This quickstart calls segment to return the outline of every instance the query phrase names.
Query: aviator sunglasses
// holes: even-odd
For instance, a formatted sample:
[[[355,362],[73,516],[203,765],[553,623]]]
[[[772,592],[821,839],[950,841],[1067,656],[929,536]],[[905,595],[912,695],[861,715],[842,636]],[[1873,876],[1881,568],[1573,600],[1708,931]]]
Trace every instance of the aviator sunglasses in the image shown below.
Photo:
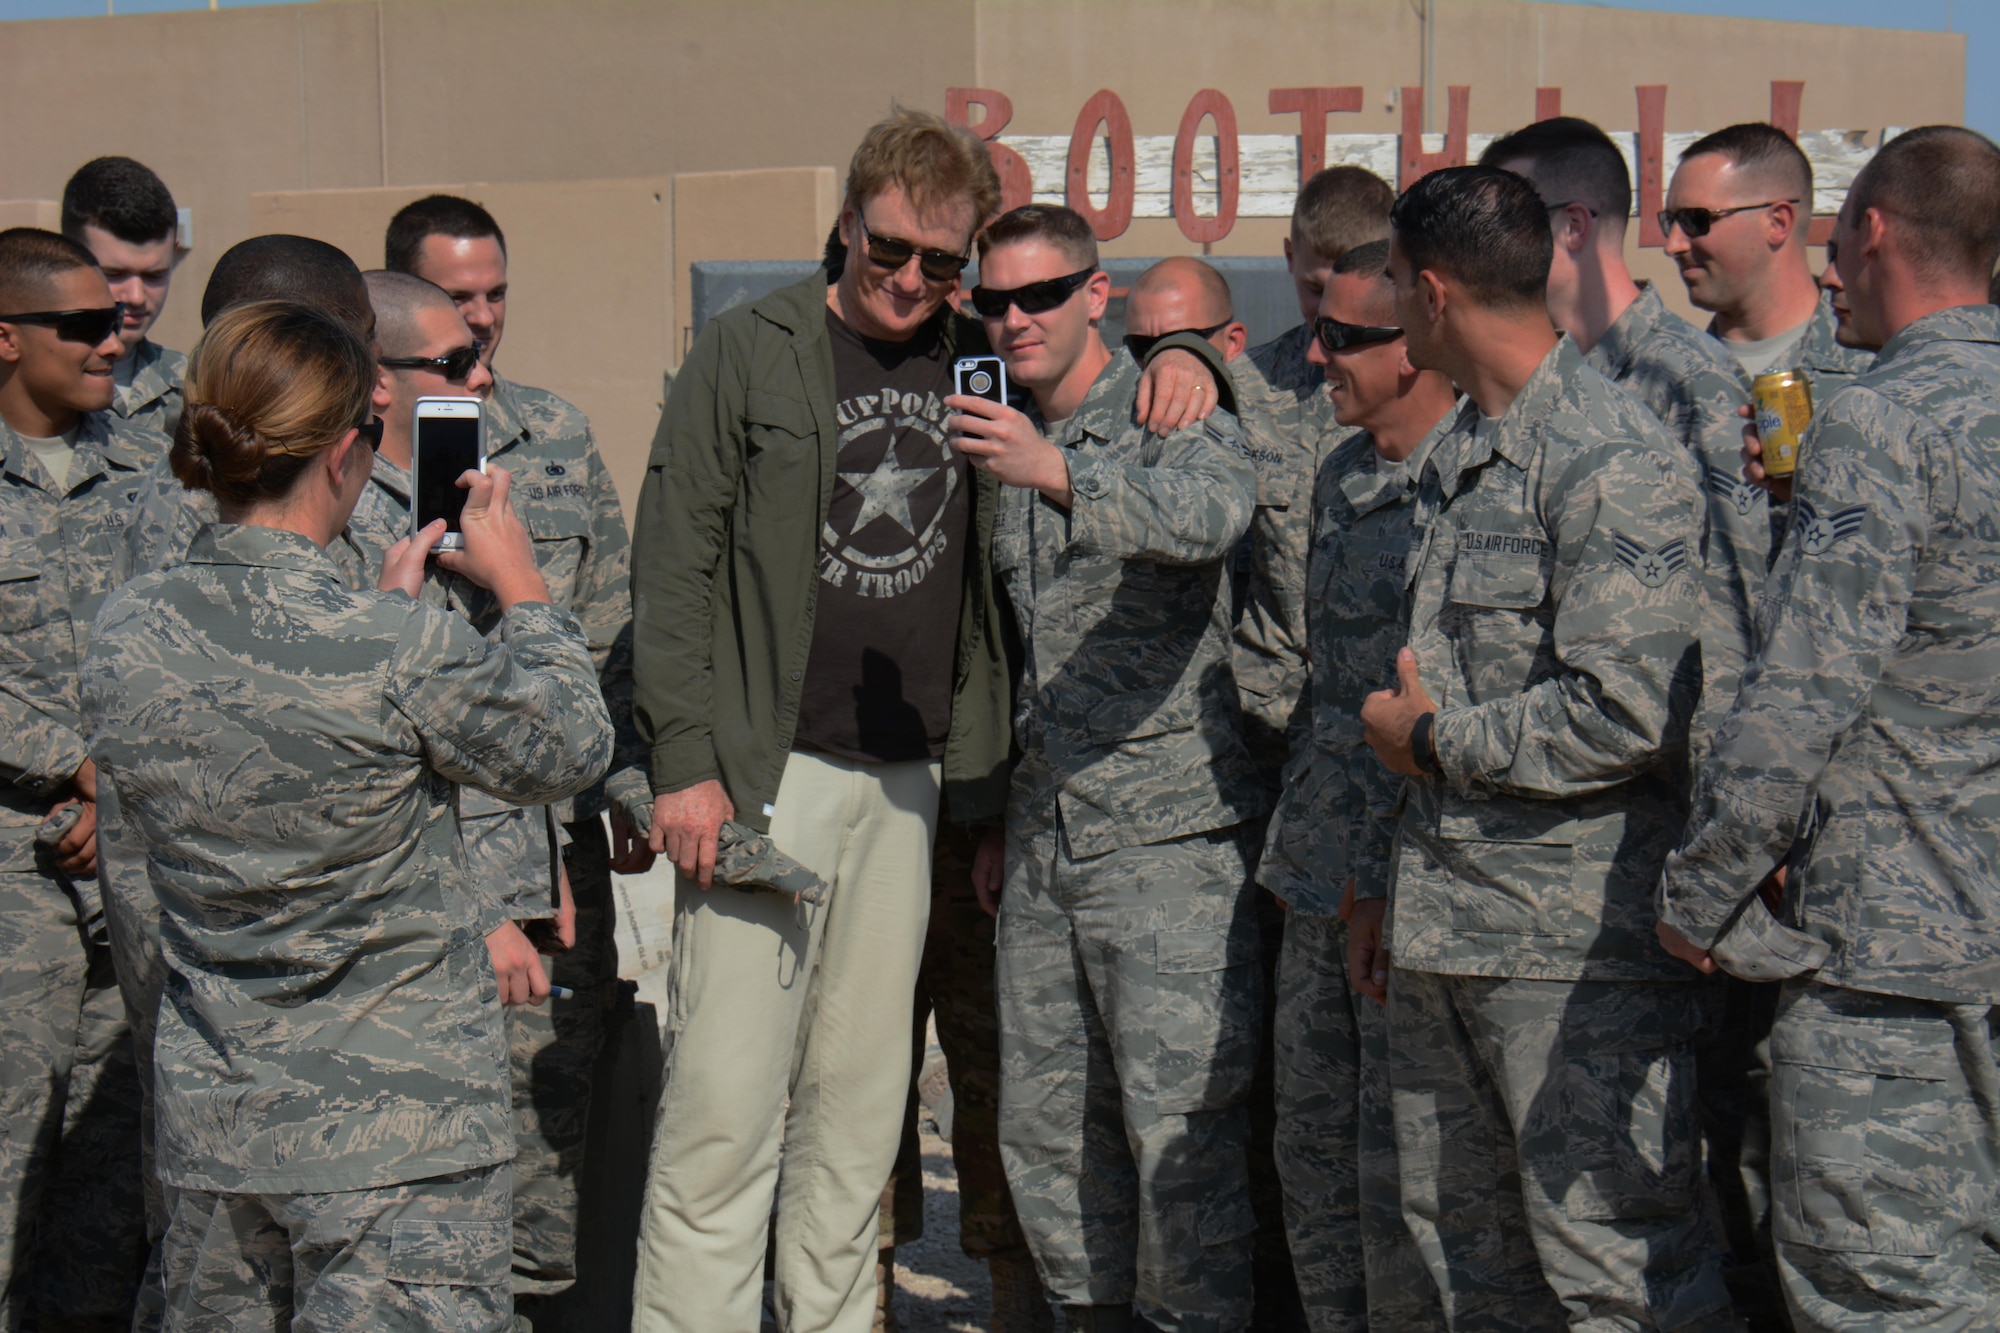
[[[1782,204],[1796,205],[1801,201],[1793,198],[1720,209],[1689,207],[1674,209],[1662,209],[1656,216],[1662,235],[1669,235],[1677,225],[1689,239],[1698,239],[1708,234],[1717,221],[1741,213],[1769,208]]]
[[[971,303],[980,316],[991,319],[1003,318],[1011,307],[1018,306],[1024,315],[1041,314],[1061,306],[1099,270],[1093,267],[1064,276],[1040,281],[1009,289],[973,288],[970,294]]]
[[[1143,364],[1154,346],[1163,339],[1185,333],[1189,333],[1205,339],[1228,327],[1232,320],[1226,320],[1204,329],[1193,328],[1172,330],[1152,335],[1126,334],[1121,341],[1135,359]]]
[[[102,343],[121,327],[126,307],[123,303],[115,303],[110,307],[54,311],[32,312],[0,316],[0,323],[40,325],[52,328],[60,340],[91,345]]]
[[[1314,334],[1324,350],[1330,353],[1352,347],[1390,340],[1403,335],[1404,331],[1401,327],[1348,324],[1323,315],[1314,319]]]
[[[377,363],[385,368],[414,370],[425,369],[437,371],[448,381],[461,382],[467,379],[478,363],[483,344],[476,340],[471,344],[436,357],[383,357]]]
[[[941,283],[956,278],[970,262],[970,256],[938,250],[922,250],[908,242],[894,238],[877,236],[869,229],[864,217],[857,216],[863,233],[866,253],[873,264],[886,270],[895,271],[904,267],[913,255],[917,255],[920,272],[928,280]]]

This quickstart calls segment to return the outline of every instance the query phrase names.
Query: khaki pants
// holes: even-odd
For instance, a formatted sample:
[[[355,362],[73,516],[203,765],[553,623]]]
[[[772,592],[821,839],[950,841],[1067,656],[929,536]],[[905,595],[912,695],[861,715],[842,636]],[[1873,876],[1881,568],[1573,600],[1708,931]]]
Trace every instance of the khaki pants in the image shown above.
[[[816,910],[774,893],[679,886],[669,1063],[658,1113],[635,1287],[635,1328],[642,1333],[757,1333],[770,1202],[777,1191],[776,1306],[779,1329],[866,1333],[873,1314],[878,1199],[894,1162],[909,1078],[912,1002],[928,919],[930,864],[941,776],[936,762],[865,764],[796,752],[788,759],[770,826],[777,847],[828,881],[830,897]]]

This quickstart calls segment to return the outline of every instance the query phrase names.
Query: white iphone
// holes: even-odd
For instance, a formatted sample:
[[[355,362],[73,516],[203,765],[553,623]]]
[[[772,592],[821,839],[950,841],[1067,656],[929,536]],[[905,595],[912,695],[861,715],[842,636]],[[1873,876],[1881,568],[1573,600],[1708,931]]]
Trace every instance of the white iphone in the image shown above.
[[[482,399],[471,397],[424,397],[417,400],[413,412],[411,486],[413,535],[441,517],[448,526],[436,550],[464,549],[460,519],[468,492],[456,483],[466,470],[485,471]]]

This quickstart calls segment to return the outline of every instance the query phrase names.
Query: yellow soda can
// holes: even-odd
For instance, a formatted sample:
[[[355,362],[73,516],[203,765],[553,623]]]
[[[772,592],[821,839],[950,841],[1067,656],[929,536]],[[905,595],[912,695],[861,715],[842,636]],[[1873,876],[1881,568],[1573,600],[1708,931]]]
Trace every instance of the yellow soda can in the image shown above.
[[[1755,419],[1762,451],[1761,463],[1766,474],[1773,477],[1790,476],[1795,472],[1800,441],[1812,420],[1813,408],[1810,384],[1801,370],[1792,369],[1764,373],[1754,378],[1752,391]]]

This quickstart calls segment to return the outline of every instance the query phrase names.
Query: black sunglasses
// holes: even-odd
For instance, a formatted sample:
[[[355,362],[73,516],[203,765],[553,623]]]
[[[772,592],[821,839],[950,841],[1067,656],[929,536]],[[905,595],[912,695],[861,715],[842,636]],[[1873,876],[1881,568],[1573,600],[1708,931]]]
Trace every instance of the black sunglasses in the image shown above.
[[[1662,235],[1669,235],[1677,225],[1690,240],[1706,236],[1717,221],[1736,214],[1770,208],[1782,204],[1796,205],[1801,201],[1795,198],[1777,200],[1722,209],[1712,209],[1693,207],[1661,210],[1656,216]]]
[[[57,338],[65,341],[95,345],[103,342],[121,327],[126,307],[123,303],[114,303],[111,307],[37,312],[0,316],[0,323],[32,324],[54,328]]]
[[[899,239],[877,236],[867,226],[865,218],[857,215],[864,237],[866,253],[871,262],[884,269],[893,271],[902,269],[913,255],[917,256],[920,273],[928,280],[941,283],[956,278],[970,262],[970,256],[938,250],[921,250],[913,244]]]
[[[466,380],[478,364],[483,344],[476,340],[469,346],[459,348],[438,357],[380,357],[378,364],[386,368],[415,370],[426,369],[438,371],[447,381],[458,382]]]
[[[1178,329],[1150,335],[1126,334],[1122,341],[1135,360],[1143,363],[1154,347],[1162,339],[1184,333],[1189,333],[1207,339],[1228,326],[1233,320],[1226,320],[1205,329]]]
[[[1044,313],[1062,305],[1100,270],[1093,267],[1060,277],[1039,281],[1011,289],[973,288],[970,294],[971,302],[978,314],[985,318],[1003,318],[1011,307],[1018,306],[1025,316]]]
[[[384,429],[384,424],[380,416],[372,416],[356,426],[357,438],[367,442],[371,449],[379,450]]]
[[[1403,335],[1404,331],[1401,327],[1359,325],[1346,323],[1321,315],[1314,320],[1314,333],[1322,348],[1329,353],[1351,347],[1386,341]]]

